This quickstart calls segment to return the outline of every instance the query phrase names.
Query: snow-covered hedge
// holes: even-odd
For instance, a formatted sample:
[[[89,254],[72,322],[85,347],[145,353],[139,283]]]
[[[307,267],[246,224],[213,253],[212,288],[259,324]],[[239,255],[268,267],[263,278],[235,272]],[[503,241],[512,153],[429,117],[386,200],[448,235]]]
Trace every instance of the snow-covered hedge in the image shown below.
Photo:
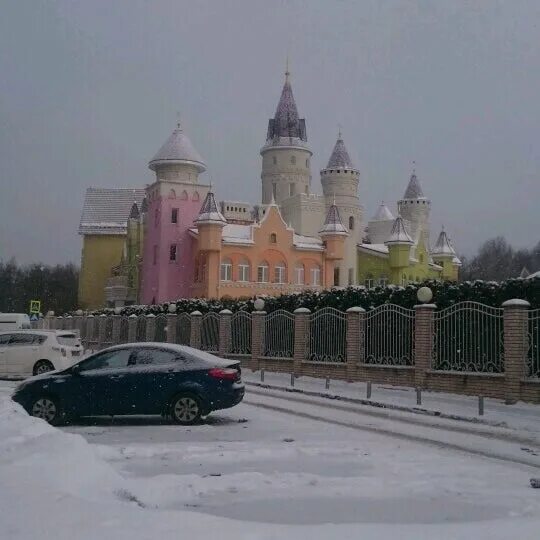
[[[440,310],[461,301],[474,301],[498,308],[505,300],[516,298],[524,299],[530,302],[532,308],[540,308],[540,278],[533,279],[511,279],[500,283],[480,281],[457,283],[427,281],[417,284],[411,284],[404,287],[395,286],[377,287],[370,289],[360,286],[355,286],[339,289],[333,289],[320,292],[310,291],[273,297],[263,296],[266,311],[270,312],[279,309],[293,311],[299,307],[306,307],[313,311],[325,307],[333,307],[344,311],[353,306],[360,306],[367,310],[386,303],[393,303],[411,309],[417,302],[416,295],[417,289],[421,286],[427,285],[433,290],[435,302]],[[205,299],[180,299],[175,302],[177,312],[190,312],[197,310],[203,313],[210,311],[218,312],[223,309],[254,311],[254,298],[237,299],[223,298],[219,300]],[[150,313],[156,314],[168,312],[169,303],[158,305],[128,306],[121,311],[123,315]],[[113,308],[92,312],[98,314],[114,314]]]

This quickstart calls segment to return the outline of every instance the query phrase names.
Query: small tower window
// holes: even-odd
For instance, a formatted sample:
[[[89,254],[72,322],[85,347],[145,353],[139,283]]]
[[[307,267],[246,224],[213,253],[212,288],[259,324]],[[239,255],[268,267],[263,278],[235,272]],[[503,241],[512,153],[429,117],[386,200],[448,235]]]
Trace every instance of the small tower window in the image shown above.
[[[349,218],[349,230],[354,230],[354,218],[355,217],[351,216]]]
[[[295,185],[294,183],[290,183],[289,186],[289,196],[291,196],[295,195]]]
[[[273,161],[273,165],[277,165],[277,157],[275,156],[274,155],[272,159]]]
[[[310,167],[309,166],[309,159],[306,159],[306,168]]]
[[[277,243],[277,237],[276,233],[271,233],[270,236],[270,243],[274,243],[273,244]]]
[[[177,245],[175,244],[171,244],[170,247],[170,253],[169,258],[170,262],[175,262],[177,259]]]
[[[177,224],[178,222],[178,208],[173,208],[171,211],[171,223],[173,224]]]
[[[272,193],[274,200],[275,201],[277,197],[277,185],[278,184],[274,183],[272,185]]]
[[[339,286],[340,280],[340,269],[339,267],[335,267],[334,270],[334,286]]]
[[[290,159],[291,164],[294,164],[292,165],[296,164],[296,156],[294,155],[292,155]]]

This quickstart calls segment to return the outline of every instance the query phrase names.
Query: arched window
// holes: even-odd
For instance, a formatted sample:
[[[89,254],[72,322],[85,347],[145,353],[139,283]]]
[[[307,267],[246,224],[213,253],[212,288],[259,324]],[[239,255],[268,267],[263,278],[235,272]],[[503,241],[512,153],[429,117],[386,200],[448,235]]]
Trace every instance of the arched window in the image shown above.
[[[354,218],[355,217],[351,216],[349,218],[349,230],[354,230]]]
[[[388,277],[384,274],[382,274],[379,279],[379,285],[382,287],[386,287],[388,284]]]
[[[247,259],[243,259],[239,262],[238,267],[238,281],[243,282],[249,282],[250,280],[250,265],[248,260]]]
[[[303,285],[305,281],[305,270],[304,265],[300,263],[296,265],[295,270],[295,284],[299,285]]]
[[[232,261],[228,258],[222,260],[221,264],[220,277],[221,281],[231,281],[232,279]]]
[[[188,200],[189,197],[187,192],[188,191],[184,190],[181,195],[181,200]]]
[[[168,198],[169,197],[171,199],[175,199],[176,197],[176,193],[174,189],[171,189],[169,192]]]
[[[285,262],[281,261],[277,263],[276,264],[274,268],[274,283],[282,284],[286,283],[287,279],[286,272],[286,267]]]
[[[277,237],[276,233],[271,233],[270,236],[270,243],[274,243],[273,244],[277,243]]]
[[[309,167],[309,159],[306,159],[306,168]]]
[[[269,267],[268,262],[264,261],[259,264],[259,265],[257,269],[257,281],[260,283],[268,283],[269,277]]]
[[[311,268],[311,285],[316,286],[320,286],[321,282],[321,270],[320,266],[317,265]]]
[[[296,156],[294,155],[292,155],[290,159],[291,164],[294,164],[292,165],[296,164]]]
[[[196,191],[195,191],[192,197],[192,200],[195,201],[199,201],[200,199],[199,193]]]

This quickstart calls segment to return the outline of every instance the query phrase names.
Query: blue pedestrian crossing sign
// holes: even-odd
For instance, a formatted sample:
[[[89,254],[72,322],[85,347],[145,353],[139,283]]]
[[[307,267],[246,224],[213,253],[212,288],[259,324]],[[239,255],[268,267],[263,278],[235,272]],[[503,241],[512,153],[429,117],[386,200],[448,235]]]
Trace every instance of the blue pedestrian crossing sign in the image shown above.
[[[37,300],[31,300],[30,303],[30,311],[29,309],[30,314],[39,314],[41,310],[41,301]]]
[[[30,321],[37,321],[39,318],[37,314],[32,314],[30,318]]]

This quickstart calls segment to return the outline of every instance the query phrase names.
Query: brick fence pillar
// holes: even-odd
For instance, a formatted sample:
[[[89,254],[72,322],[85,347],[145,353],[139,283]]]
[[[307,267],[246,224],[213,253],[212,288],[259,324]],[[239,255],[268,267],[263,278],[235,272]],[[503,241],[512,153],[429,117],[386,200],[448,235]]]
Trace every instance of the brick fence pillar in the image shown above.
[[[145,340],[147,342],[151,342],[155,341],[155,335],[156,325],[155,318],[156,318],[154,314],[150,314],[146,317]]]
[[[54,328],[57,329],[62,330],[63,328],[63,324],[64,320],[62,316],[57,316],[55,319]]]
[[[202,313],[199,311],[193,311],[191,314],[190,342],[190,346],[199,350],[201,346],[201,335],[202,317]]]
[[[414,356],[415,362],[415,386],[419,388],[425,387],[426,382],[427,372],[431,369],[432,363],[434,326],[433,323],[435,304],[423,304],[414,306],[415,312]]]
[[[69,315],[65,317],[64,325],[64,329],[68,330],[72,330],[73,328],[74,321],[72,316],[70,315]]]
[[[170,313],[166,315],[167,319],[167,324],[166,328],[167,330],[166,335],[168,343],[176,343],[176,325],[177,317],[176,313]]]
[[[84,320],[82,316],[78,315],[75,315],[73,319],[73,328],[74,330],[78,330],[79,334],[79,336],[82,340],[83,337],[83,333],[82,326],[84,324]]]
[[[137,317],[134,313],[128,317],[128,337],[127,341],[128,343],[132,343],[136,341],[137,333]]]
[[[252,370],[257,370],[259,367],[260,359],[264,351],[265,329],[265,323],[266,311],[253,311],[251,315],[252,334],[251,355],[251,359],[250,366]]]
[[[365,311],[362,307],[352,307],[346,310],[346,346],[347,368],[347,380],[353,381],[357,372],[357,366],[362,361],[363,355],[362,346],[363,342],[362,338],[363,322]]]
[[[505,402],[508,404],[516,403],[520,398],[520,390],[521,382],[526,375],[527,356],[528,348],[528,310],[530,305],[527,301],[518,299],[511,299],[502,304],[503,309],[504,333],[504,363],[505,385]]]
[[[121,316],[117,315],[113,315],[112,330],[112,344],[119,344],[120,342],[121,324]]]
[[[295,323],[294,345],[293,366],[293,372],[299,375],[302,371],[302,363],[305,361],[309,335],[310,330],[309,325],[310,310],[306,308],[298,308],[294,311]]]
[[[224,357],[230,352],[231,348],[232,338],[231,333],[232,313],[229,309],[224,309],[219,312],[219,346],[218,350],[220,356]]]
[[[95,322],[94,324],[98,323],[98,342],[96,348],[98,350],[102,349],[106,340],[106,331],[107,317],[105,314],[101,314]]]

